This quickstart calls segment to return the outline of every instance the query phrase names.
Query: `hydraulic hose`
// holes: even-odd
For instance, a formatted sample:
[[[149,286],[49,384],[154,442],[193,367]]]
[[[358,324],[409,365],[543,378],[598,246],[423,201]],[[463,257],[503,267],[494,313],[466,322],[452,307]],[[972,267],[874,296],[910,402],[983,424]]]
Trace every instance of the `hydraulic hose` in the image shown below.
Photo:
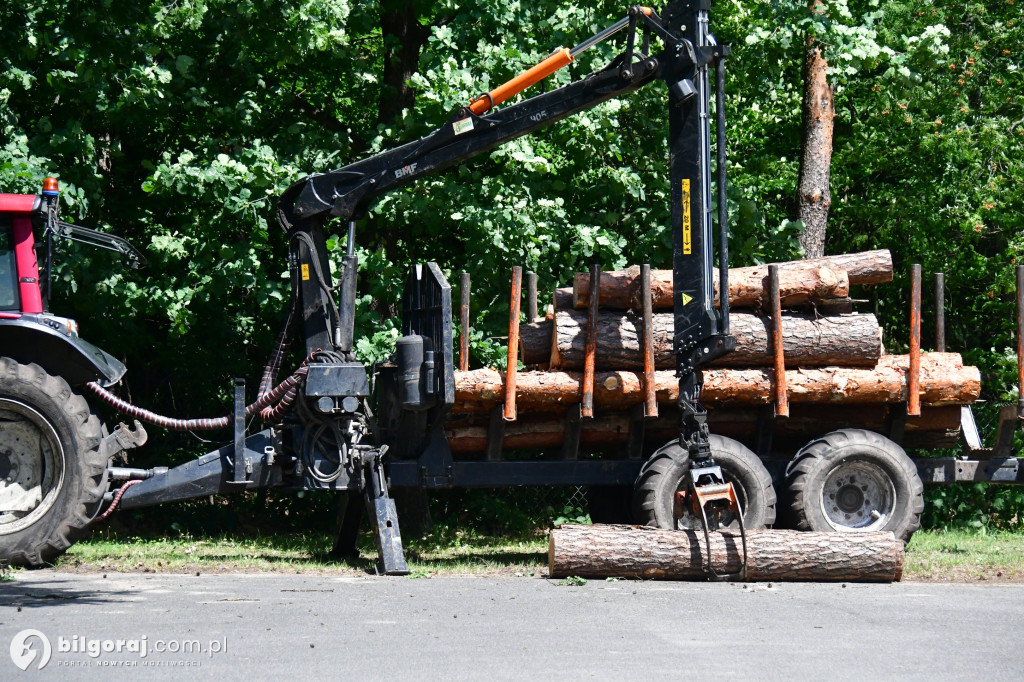
[[[95,382],[89,382],[86,386],[99,397],[115,409],[129,416],[170,430],[187,431],[202,431],[223,429],[232,426],[233,414],[217,418],[177,419],[164,416],[131,404],[105,389]],[[298,368],[287,378],[271,390],[259,396],[258,400],[245,408],[245,415],[249,417],[258,412],[264,421],[275,421],[288,409],[297,395],[298,387],[308,371],[308,363],[322,351],[317,351],[309,355]]]

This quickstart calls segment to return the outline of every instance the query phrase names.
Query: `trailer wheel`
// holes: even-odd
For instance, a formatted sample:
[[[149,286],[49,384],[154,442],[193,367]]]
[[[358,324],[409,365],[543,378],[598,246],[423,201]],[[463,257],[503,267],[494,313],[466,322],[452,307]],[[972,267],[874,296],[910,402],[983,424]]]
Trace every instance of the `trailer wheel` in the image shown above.
[[[787,468],[789,506],[797,529],[815,531],[891,531],[906,543],[920,525],[920,517],[924,507],[923,486],[914,463],[899,445],[876,433],[864,430],[848,429],[830,433],[811,442],[799,452]]]
[[[23,365],[8,358],[0,358],[0,564],[38,566],[52,560],[64,551],[79,537],[100,504],[106,488],[107,463],[99,451],[101,424],[84,399],[72,391],[66,380],[49,375],[36,364]]]
[[[633,507],[635,521],[644,525],[668,529],[697,529],[702,527],[701,521],[688,514],[677,520],[674,516],[674,500],[676,492],[684,489],[689,468],[688,452],[674,441],[657,450],[644,465],[635,485]],[[727,482],[733,483],[743,511],[745,529],[764,528],[773,524],[776,516],[776,496],[769,473],[757,456],[738,441],[712,434],[710,441],[713,456]],[[733,524],[738,530],[738,523]]]

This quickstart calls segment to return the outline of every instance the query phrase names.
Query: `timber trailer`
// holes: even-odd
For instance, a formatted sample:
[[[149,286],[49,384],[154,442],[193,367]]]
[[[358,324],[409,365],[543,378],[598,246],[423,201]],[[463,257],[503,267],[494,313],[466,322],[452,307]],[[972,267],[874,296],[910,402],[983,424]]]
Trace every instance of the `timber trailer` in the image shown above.
[[[371,519],[381,574],[407,573],[392,489],[545,485],[636,486],[636,522],[666,527],[709,530],[766,527],[775,521],[776,492],[767,466],[770,444],[756,454],[738,441],[709,433],[706,410],[701,406],[702,367],[733,350],[727,296],[716,309],[712,283],[716,264],[723,292],[728,290],[725,154],[724,61],[730,51],[709,33],[709,0],[678,0],[658,11],[633,5],[623,19],[573,48],[562,48],[516,78],[472,100],[426,137],[329,172],[310,176],[292,185],[279,199],[276,215],[288,241],[292,297],[287,319],[252,404],[247,404],[244,381],[235,380],[233,413],[216,419],[170,419],[129,404],[110,391],[127,372],[123,363],[79,337],[77,323],[47,311],[55,242],[70,238],[118,251],[138,262],[142,257],[126,241],[59,220],[57,182],[48,178],[39,196],[0,195],[0,563],[37,566],[52,560],[112,511],[263,488],[350,492],[335,547],[352,552],[364,512]],[[677,425],[667,442],[645,443],[642,412],[631,424],[628,457],[579,458],[579,421],[590,418],[587,387],[579,409],[567,416],[562,456],[518,458],[501,450],[504,413],[492,412],[486,457],[467,460],[454,457],[443,428],[455,398],[451,288],[436,263],[412,267],[403,299],[402,334],[390,362],[370,368],[356,360],[354,338],[357,259],[354,248],[357,223],[381,196],[559,120],[655,82],[666,85],[670,159],[674,348],[678,384]],[[824,480],[851,462],[891,491],[889,506],[867,526],[849,526],[811,513],[801,524],[813,530],[893,530],[905,540],[917,527],[923,503],[916,466],[895,441],[864,429],[841,441],[817,438],[814,477]],[[145,443],[147,436],[140,420],[175,430],[228,432],[224,446],[178,467],[143,469],[112,465],[114,457]],[[499,104],[569,63],[583,51],[624,30],[624,50],[603,69],[561,87],[503,108]],[[930,460],[927,481],[979,480],[1024,481],[1019,461],[1001,448],[984,467],[963,459]],[[323,223],[331,219],[347,222],[348,246],[336,286],[331,280]],[[108,432],[83,394],[135,419]],[[711,80],[715,80],[717,227],[712,219]],[[306,360],[282,381],[276,381],[291,340],[301,341]],[[246,424],[258,415],[266,428],[250,434]],[[1005,418],[1011,437],[1020,409]]]

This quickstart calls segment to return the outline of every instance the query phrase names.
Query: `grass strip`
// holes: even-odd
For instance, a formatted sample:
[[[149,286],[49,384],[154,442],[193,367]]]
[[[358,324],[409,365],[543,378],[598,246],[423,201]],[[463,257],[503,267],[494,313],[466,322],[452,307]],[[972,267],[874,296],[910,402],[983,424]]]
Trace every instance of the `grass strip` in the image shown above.
[[[329,556],[331,538],[325,534],[298,533],[248,537],[239,536],[155,538],[113,536],[89,538],[75,545],[55,563],[56,570],[80,572],[286,572],[372,575],[376,551],[366,537],[357,558],[337,560]],[[942,530],[916,532],[907,548],[904,580],[938,582],[1024,582],[1024,533]],[[406,542],[406,554],[412,577],[420,578],[436,575],[482,575],[537,576],[546,574],[547,548],[546,533],[522,537],[489,536],[444,528],[425,537]]]

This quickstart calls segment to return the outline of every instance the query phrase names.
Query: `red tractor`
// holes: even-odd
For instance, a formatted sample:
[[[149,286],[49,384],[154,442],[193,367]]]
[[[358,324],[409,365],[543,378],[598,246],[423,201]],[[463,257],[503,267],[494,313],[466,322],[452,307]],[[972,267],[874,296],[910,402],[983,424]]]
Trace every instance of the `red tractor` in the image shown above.
[[[70,387],[92,382],[107,386],[117,383],[127,370],[121,362],[78,336],[77,322],[48,312],[51,260],[54,239],[69,238],[120,251],[140,263],[140,254],[122,239],[60,221],[57,215],[58,192],[56,179],[48,178],[40,196],[0,195],[0,534],[3,538],[5,561],[35,565],[64,551],[92,519],[108,489],[108,462],[123,446],[144,441],[144,431],[107,433],[85,399]],[[35,240],[36,232],[44,237],[42,243]]]

